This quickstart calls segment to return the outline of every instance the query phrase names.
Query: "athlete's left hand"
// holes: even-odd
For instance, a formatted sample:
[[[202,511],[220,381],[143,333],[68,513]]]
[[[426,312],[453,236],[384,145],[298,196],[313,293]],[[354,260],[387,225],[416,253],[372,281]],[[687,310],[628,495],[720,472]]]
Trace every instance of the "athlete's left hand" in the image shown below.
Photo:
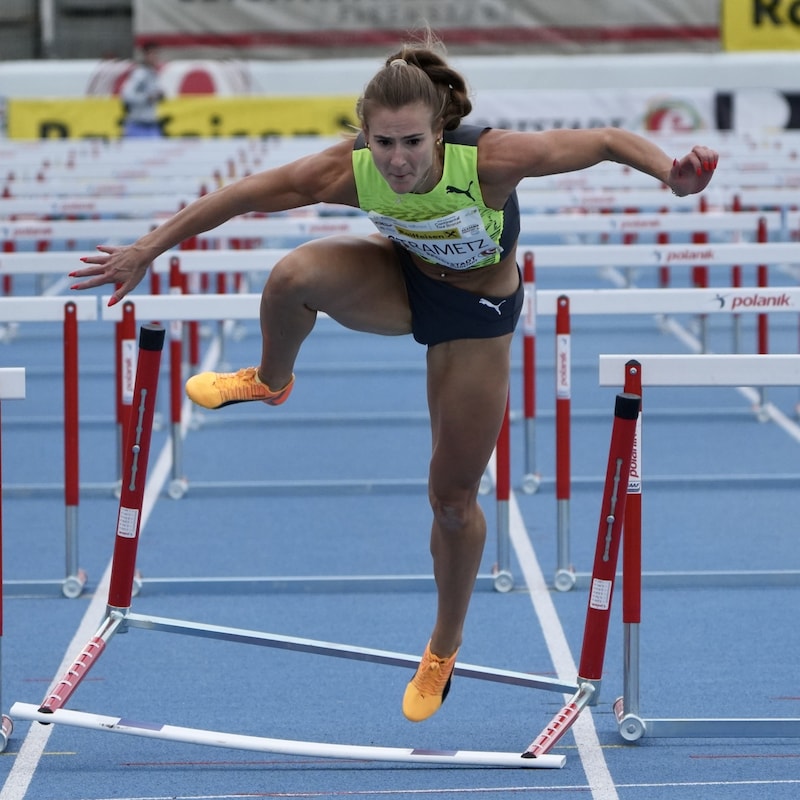
[[[695,146],[688,154],[679,159],[674,159],[667,181],[668,185],[676,195],[683,196],[700,192],[705,189],[712,177],[717,166],[719,156],[717,152],[710,148],[703,146]]]

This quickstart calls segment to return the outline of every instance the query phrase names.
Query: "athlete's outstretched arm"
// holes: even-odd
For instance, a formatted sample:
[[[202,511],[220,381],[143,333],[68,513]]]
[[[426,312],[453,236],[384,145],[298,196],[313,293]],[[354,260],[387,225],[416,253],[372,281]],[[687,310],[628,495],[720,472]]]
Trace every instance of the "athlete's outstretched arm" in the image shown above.
[[[342,142],[322,152],[279,167],[249,176],[197,199],[165,222],[130,245],[122,246],[99,245],[96,253],[81,259],[85,266],[70,273],[70,277],[81,278],[71,289],[82,290],[109,284],[119,285],[111,297],[110,306],[117,303],[140,283],[154,259],[186,239],[214,228],[233,217],[253,211],[271,212],[292,209],[318,202],[332,202],[352,205],[355,201],[355,190],[350,159],[352,143]]]
[[[600,128],[583,130],[558,130],[536,133],[490,130],[482,136],[479,153],[482,184],[514,188],[523,178],[541,176],[581,170],[606,161],[621,163],[651,176],[667,185],[676,194],[681,196],[702,191],[709,183],[717,166],[718,154],[711,148],[699,145],[692,148],[690,152],[677,158],[668,155],[657,145],[644,137],[630,131],[616,128]]]

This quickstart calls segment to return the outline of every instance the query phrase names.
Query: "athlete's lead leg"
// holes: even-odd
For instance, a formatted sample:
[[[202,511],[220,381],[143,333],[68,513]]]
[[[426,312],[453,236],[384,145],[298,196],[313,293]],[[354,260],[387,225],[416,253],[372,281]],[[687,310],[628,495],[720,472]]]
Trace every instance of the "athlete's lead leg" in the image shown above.
[[[480,481],[495,445],[505,412],[508,387],[510,335],[489,340],[459,340],[436,345],[428,350],[428,389],[432,434],[432,455],[429,479],[429,494],[433,515],[430,546],[438,595],[435,625],[419,669],[406,690],[403,703],[404,714],[415,722],[429,717],[440,707],[447,694],[456,655],[461,643],[464,622],[482,557],[486,535],[486,522],[478,501]]]

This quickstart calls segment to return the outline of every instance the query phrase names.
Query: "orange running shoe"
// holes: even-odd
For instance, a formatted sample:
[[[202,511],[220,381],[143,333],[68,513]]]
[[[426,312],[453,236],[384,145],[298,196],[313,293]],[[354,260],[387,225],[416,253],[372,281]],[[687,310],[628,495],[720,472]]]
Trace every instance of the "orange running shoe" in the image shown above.
[[[428,642],[417,671],[407,687],[403,699],[402,707],[404,716],[412,722],[420,722],[432,716],[441,706],[448,694],[458,651],[446,658],[442,658],[432,653]]]
[[[217,409],[230,404],[253,401],[259,401],[276,406],[282,404],[289,396],[294,384],[294,374],[286,387],[274,392],[258,378],[257,367],[247,367],[233,373],[223,373],[205,372],[192,376],[185,384],[185,392],[193,402],[207,409]]]

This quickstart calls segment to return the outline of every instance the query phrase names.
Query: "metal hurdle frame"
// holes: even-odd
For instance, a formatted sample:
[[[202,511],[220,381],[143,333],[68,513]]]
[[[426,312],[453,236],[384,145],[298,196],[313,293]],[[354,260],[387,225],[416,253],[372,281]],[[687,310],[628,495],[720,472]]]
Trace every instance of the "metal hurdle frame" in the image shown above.
[[[135,614],[131,610],[140,527],[164,329],[153,324],[141,327],[132,417],[127,425],[124,464],[106,615],[86,646],[40,706],[17,702],[10,711],[13,717],[47,724],[58,723],[102,731],[219,747],[304,756],[413,763],[549,769],[563,767],[566,757],[545,752],[543,748],[513,753],[461,750],[442,750],[334,744],[250,736],[132,720],[64,709],[65,705],[116,634],[135,628],[196,636],[401,667],[416,667],[420,659],[404,654],[233,628]],[[455,675],[562,693],[576,692],[576,685],[543,676],[456,663]]]
[[[623,622],[624,629],[623,696],[616,700],[614,707],[620,734],[625,741],[634,742],[646,736],[661,738],[775,738],[800,736],[800,718],[646,718],[641,713],[640,690],[639,628],[641,621],[641,519],[625,517],[624,593]],[[714,355],[710,354],[622,356],[609,354],[599,356],[599,381],[601,386],[625,386],[640,389],[644,386],[709,386],[732,387],[771,386],[800,386],[800,355]],[[781,421],[782,413],[768,402],[766,409],[770,418]],[[637,477],[641,487],[642,477],[640,473]]]
[[[2,425],[0,421],[0,752],[4,751],[13,730],[13,723],[11,718],[2,713],[3,706],[2,697],[2,677],[3,673],[2,662],[3,608],[3,571],[2,567],[3,539],[2,510]],[[0,409],[4,400],[19,399],[25,399],[26,393],[25,368],[0,368]]]

